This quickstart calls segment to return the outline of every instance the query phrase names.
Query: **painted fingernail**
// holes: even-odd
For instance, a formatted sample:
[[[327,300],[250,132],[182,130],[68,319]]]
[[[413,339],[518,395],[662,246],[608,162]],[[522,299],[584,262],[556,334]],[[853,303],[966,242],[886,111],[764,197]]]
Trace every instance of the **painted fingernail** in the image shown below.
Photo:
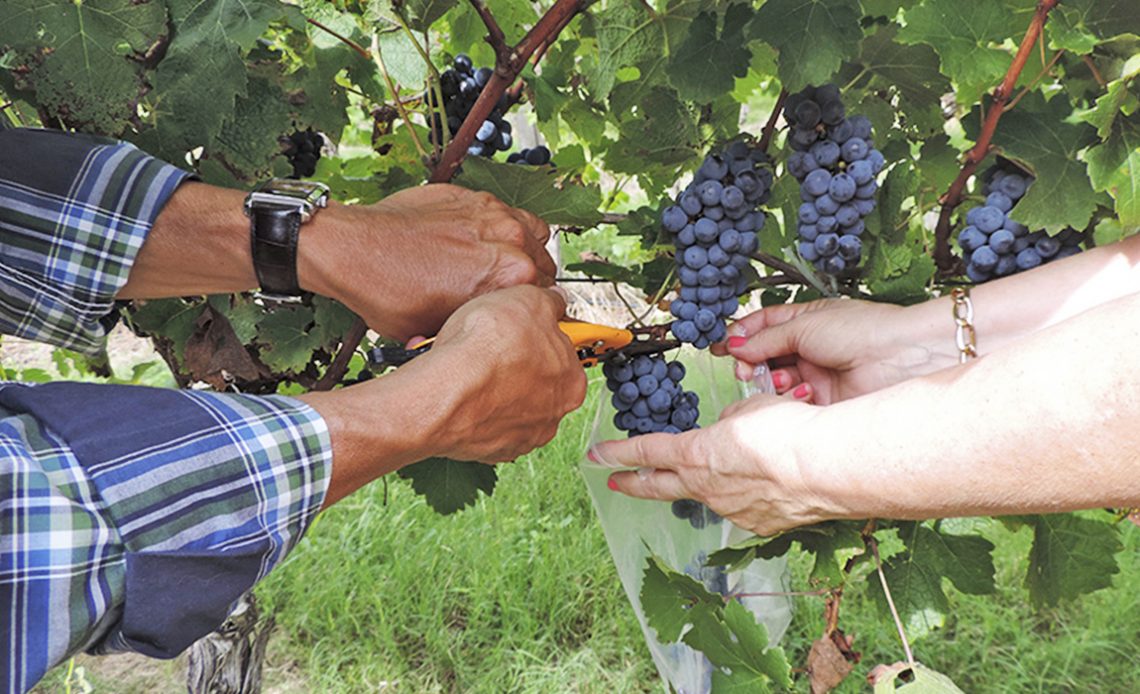
[[[727,343],[729,348],[737,348],[741,347],[746,344],[747,338],[740,336],[733,336],[728,338]]]
[[[608,488],[613,491],[617,491],[617,484],[615,479],[612,476],[608,479],[607,484]]]
[[[801,398],[807,397],[810,391],[810,388],[808,384],[804,383],[797,387],[793,392],[793,397],[797,398]]]
[[[788,377],[786,373],[782,371],[776,371],[771,373],[773,384],[776,388],[783,388],[787,385]]]
[[[587,458],[591,461],[595,463],[599,462],[598,458],[593,448],[589,448],[587,452]]]

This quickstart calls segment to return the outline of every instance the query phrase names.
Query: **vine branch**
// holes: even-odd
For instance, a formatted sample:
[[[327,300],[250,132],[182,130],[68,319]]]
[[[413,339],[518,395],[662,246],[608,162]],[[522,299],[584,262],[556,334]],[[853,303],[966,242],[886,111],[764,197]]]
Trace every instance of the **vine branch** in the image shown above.
[[[495,107],[500,98],[512,84],[528,61],[540,47],[551,42],[570,21],[588,4],[588,0],[558,0],[552,6],[517,45],[509,50],[504,60],[498,58],[496,68],[465,120],[444,152],[429,178],[429,182],[438,183],[450,181],[467,153],[468,148],[474,140],[478,128]]]
[[[761,138],[759,142],[759,146],[766,154],[768,150],[775,133],[776,125],[788,95],[787,90],[781,90],[774,105],[768,120],[762,130]]]
[[[1049,13],[1061,0],[1039,0],[1034,16],[1003,80],[992,92],[992,103],[986,115],[976,144],[967,154],[960,173],[939,201],[942,206],[935,231],[934,259],[940,271],[951,274],[958,265],[950,250],[951,216],[954,210],[963,200],[966,183],[991,150],[991,143],[998,123],[1013,92],[1018,79],[1027,62],[1035,44],[1040,36]]]
[[[482,0],[470,0],[470,4],[483,22],[488,32],[485,40],[492,48],[496,55],[496,66],[509,61],[509,55],[510,47],[507,45],[505,35],[495,18]]]

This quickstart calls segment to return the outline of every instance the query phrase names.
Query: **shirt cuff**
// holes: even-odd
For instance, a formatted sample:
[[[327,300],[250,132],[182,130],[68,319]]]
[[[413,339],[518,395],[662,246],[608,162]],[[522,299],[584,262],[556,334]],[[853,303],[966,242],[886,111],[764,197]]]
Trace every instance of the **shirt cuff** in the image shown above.
[[[62,382],[35,386],[7,385],[0,389],[0,407],[32,415],[67,442],[99,494],[102,511],[122,539],[126,560],[126,583],[122,619],[101,650],[127,648],[156,657],[172,657],[221,624],[235,601],[281,562],[303,534],[324,501],[331,470],[331,445],[325,420],[303,402],[283,396],[257,396]]]
[[[0,269],[0,331],[87,353],[99,353],[107,329],[99,322],[112,311],[116,294],[126,284],[132,265],[155,220],[180,183],[191,174],[152,157],[125,142],[45,130],[19,129],[0,131],[0,213],[0,251],[5,259]]]

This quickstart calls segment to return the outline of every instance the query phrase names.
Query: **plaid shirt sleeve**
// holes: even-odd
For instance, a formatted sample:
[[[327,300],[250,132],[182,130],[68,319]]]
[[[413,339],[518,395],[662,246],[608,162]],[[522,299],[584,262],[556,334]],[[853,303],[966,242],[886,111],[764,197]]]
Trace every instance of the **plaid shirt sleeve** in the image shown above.
[[[127,280],[129,270],[159,211],[188,173],[145,154],[130,144],[102,138],[45,130],[20,128],[0,131],[0,332],[28,338],[87,353],[97,353],[102,347],[105,330],[99,321],[111,312],[115,296]]]
[[[59,382],[41,385],[0,383],[0,692],[26,692],[52,667],[81,649],[98,654],[126,649],[157,657],[173,657],[223,622],[234,602],[279,563],[296,543],[323,502],[332,461],[326,424],[315,412],[295,399],[93,384]]]

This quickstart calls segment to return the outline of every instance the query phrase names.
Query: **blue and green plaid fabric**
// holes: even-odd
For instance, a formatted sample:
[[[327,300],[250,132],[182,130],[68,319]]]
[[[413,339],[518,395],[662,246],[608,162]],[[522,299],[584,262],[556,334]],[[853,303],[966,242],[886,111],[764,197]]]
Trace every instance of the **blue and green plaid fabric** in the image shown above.
[[[234,601],[278,564],[296,543],[323,502],[331,466],[331,447],[325,423],[312,409],[294,399],[62,382],[34,386],[0,381],[0,692],[26,692],[53,666],[81,649],[96,653],[127,650],[170,658],[222,623]],[[99,349],[103,335],[99,321],[107,314],[155,217],[185,174],[123,143],[58,133],[0,129],[0,331],[90,351]]]

